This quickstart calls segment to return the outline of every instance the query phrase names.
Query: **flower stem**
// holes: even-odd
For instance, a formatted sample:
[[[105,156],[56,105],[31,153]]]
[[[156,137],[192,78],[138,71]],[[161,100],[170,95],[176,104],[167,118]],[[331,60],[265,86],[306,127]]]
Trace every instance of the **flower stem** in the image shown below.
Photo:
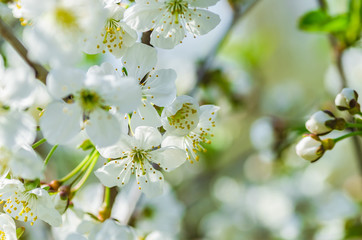
[[[352,132],[337,138],[333,139],[335,143],[336,143],[346,138],[359,135],[362,135],[362,131],[355,131],[357,132]]]
[[[87,170],[84,175],[74,188],[71,191],[73,194],[79,190],[84,184],[87,180],[91,174],[98,160],[99,156],[99,155],[98,151],[95,151],[92,155],[90,159],[91,162]]]
[[[346,127],[349,128],[362,128],[362,124],[358,123],[346,123]]]
[[[98,219],[103,222],[104,221],[109,218],[110,218],[111,214],[112,205],[111,200],[112,200],[111,197],[112,193],[111,192],[111,188],[105,187],[104,188],[104,198],[103,203],[98,213]]]
[[[54,145],[48,154],[44,161],[44,166],[46,166],[48,164],[49,160],[55,151],[57,149],[58,145]]]
[[[36,148],[45,142],[46,142],[46,139],[44,138],[40,140],[33,144],[32,147],[34,150]]]
[[[75,168],[68,174],[61,179],[60,178],[59,182],[64,183],[66,181],[67,181],[75,175],[80,171],[84,171],[86,169],[83,169],[93,155],[96,150],[94,149],[93,149],[90,154],[87,155],[79,164],[79,165]]]

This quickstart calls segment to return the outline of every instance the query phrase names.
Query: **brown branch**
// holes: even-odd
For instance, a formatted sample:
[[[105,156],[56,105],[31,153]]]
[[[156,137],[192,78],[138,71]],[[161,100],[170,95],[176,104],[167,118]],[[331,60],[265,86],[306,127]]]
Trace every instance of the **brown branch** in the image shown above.
[[[48,72],[44,67],[39,64],[35,63],[27,57],[28,53],[28,52],[26,48],[24,46],[17,38],[13,33],[9,26],[1,19],[0,20],[0,34],[16,51],[22,58],[35,72],[35,74],[36,78],[45,83]]]

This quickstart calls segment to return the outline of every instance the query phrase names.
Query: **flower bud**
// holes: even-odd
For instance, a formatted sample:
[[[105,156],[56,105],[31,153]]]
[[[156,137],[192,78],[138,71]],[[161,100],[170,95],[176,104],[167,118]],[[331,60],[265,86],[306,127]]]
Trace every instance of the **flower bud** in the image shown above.
[[[360,105],[357,101],[358,99],[358,95],[356,91],[352,89],[348,88],[344,88],[336,97],[335,102],[336,107],[340,110],[343,111],[347,110],[351,114],[353,115],[359,113],[360,111]]]
[[[334,143],[333,139],[328,138],[328,139],[321,140],[318,136],[312,134],[305,136],[296,146],[296,153],[301,157],[309,161],[314,162],[321,158],[326,150],[330,150],[334,147]]]
[[[323,135],[328,133],[335,129],[336,130],[341,130],[345,129],[345,127],[346,123],[344,119],[340,118],[336,118],[330,111],[318,111],[312,115],[306,123],[305,125],[308,131],[314,134],[319,135]]]

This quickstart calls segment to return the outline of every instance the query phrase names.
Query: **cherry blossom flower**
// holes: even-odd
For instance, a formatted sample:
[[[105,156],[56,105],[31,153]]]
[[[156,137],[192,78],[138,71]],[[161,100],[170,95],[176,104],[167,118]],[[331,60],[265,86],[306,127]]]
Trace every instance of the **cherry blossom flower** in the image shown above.
[[[91,141],[100,146],[105,146],[113,144],[118,140],[122,132],[119,116],[112,111],[113,107],[120,112],[126,113],[131,111],[137,107],[140,103],[140,94],[138,84],[134,79],[127,77],[120,77],[110,72],[114,71],[109,64],[104,64],[100,67],[95,65],[89,69],[87,74],[80,70],[76,69],[56,69],[50,72],[47,79],[47,85],[50,92],[54,97],[59,99],[49,104],[40,120],[40,126],[45,137],[51,144],[66,144],[84,128]]]
[[[171,171],[181,165],[186,160],[184,151],[174,147],[167,147],[157,148],[161,143],[162,137],[158,130],[152,127],[142,126],[136,128],[135,133],[133,137],[125,136],[115,145],[107,148],[98,148],[101,155],[106,158],[111,158],[112,160],[96,171],[95,174],[100,180],[102,184],[108,187],[118,186],[122,186],[128,183],[131,174],[135,174],[140,190],[150,197],[156,196],[161,194],[163,190],[163,184],[164,180],[163,175],[159,170],[155,169],[154,164],[167,171]]]
[[[133,45],[136,41],[138,36],[136,32],[132,29],[123,21],[123,17],[125,9],[121,6],[113,2],[110,2],[106,4],[105,8],[108,14],[104,20],[105,24],[102,30],[96,35],[86,38],[84,45],[84,51],[89,54],[93,54],[110,52],[117,58],[123,56],[127,49]]]
[[[219,24],[220,20],[219,16],[207,10],[203,9],[216,4],[219,0],[136,0],[136,4],[125,11],[125,21],[133,28],[140,32],[144,32],[152,29],[153,31],[151,35],[151,44],[157,47],[169,49],[174,47],[178,44],[182,42],[187,32],[191,33],[194,36],[204,35],[213,29]]]
[[[16,232],[16,228],[14,220],[8,215],[3,213],[0,213],[0,239],[9,240],[17,240]]]
[[[176,87],[175,83],[176,77],[176,72],[172,69],[155,69],[157,61],[157,53],[155,49],[144,44],[137,43],[131,48],[130,48],[122,59],[122,62],[127,71],[128,76],[132,77],[138,80],[142,95],[142,103],[133,113],[131,120],[131,126],[133,130],[138,126],[147,126],[158,127],[162,125],[159,114],[154,107],[154,105],[164,107],[172,103],[176,96]]]
[[[31,226],[38,218],[48,223],[53,226],[59,226],[61,223],[61,216],[55,208],[53,201],[48,192],[41,188],[36,188],[28,190],[25,187],[23,183],[18,180],[10,179],[1,179],[0,184],[0,199],[3,204],[3,208],[4,212],[8,214],[17,220],[25,222],[30,222]]]
[[[215,121],[216,113],[219,109],[219,107],[212,105],[206,105],[199,107],[198,103],[192,97],[186,96],[178,96],[172,104],[163,110],[161,118],[163,126],[166,131],[162,145],[163,146],[176,146],[182,149],[185,149],[187,153],[187,158],[192,164],[194,160],[198,161],[200,156],[196,155],[198,151],[207,151],[202,145],[202,143],[211,143],[207,136],[212,137],[211,128],[215,126]]]

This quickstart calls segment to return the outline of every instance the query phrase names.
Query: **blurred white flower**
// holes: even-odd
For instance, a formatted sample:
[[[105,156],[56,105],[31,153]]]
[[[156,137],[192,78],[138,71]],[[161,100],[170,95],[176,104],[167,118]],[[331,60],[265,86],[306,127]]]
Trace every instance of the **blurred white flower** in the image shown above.
[[[41,129],[46,139],[53,144],[64,144],[68,142],[80,132],[83,127],[93,143],[99,146],[108,146],[117,142],[123,130],[120,121],[120,117],[110,110],[115,107],[116,111],[125,113],[134,110],[140,103],[140,91],[137,83],[133,78],[117,76],[111,65],[105,63],[100,67],[95,65],[89,69],[87,75],[83,71],[76,69],[55,69],[50,72],[47,79],[47,85],[50,92],[55,98],[59,99],[49,104],[40,120]]]
[[[6,240],[17,240],[16,231],[16,226],[14,221],[10,216],[6,214],[0,213],[0,238]]]
[[[30,19],[32,24],[24,30],[24,37],[25,43],[29,45],[29,56],[31,59],[59,67],[77,62],[81,56],[80,49],[84,43],[84,39],[88,36],[94,36],[100,32],[104,22],[98,19],[104,19],[106,12],[100,0],[82,0],[78,1],[66,0],[49,0],[45,2],[36,0],[19,0],[15,9],[20,7],[20,12],[15,15],[20,18],[25,25]]]
[[[18,180],[10,179],[1,179],[0,184],[0,195],[1,203],[4,203],[3,208],[4,212],[15,218],[17,220],[26,222],[30,222],[31,226],[38,218],[48,223],[53,226],[59,226],[62,222],[61,216],[55,208],[54,204],[51,197],[49,196],[48,192],[41,188],[35,188],[30,190],[26,189],[23,183]]]

